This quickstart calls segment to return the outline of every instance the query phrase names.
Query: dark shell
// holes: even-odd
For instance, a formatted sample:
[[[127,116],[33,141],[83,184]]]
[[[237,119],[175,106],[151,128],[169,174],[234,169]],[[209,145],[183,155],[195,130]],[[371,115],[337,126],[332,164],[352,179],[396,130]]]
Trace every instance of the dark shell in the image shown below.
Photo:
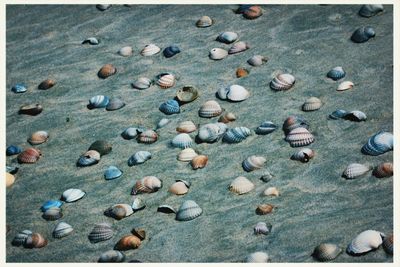
[[[38,88],[42,90],[46,90],[52,88],[56,83],[56,81],[51,79],[46,79],[46,80],[40,83],[38,87]]]
[[[125,256],[122,252],[115,250],[110,250],[101,254],[98,260],[99,263],[112,262],[113,262],[117,263],[122,262],[125,260]]]
[[[176,210],[172,207],[168,205],[162,205],[157,208],[157,212],[159,212],[168,214],[172,213],[176,213]]]
[[[173,45],[171,46],[170,46],[164,49],[163,53],[166,58],[169,58],[181,52],[178,46],[174,45]]]
[[[109,77],[110,76],[114,75],[117,71],[117,69],[111,64],[106,64],[99,70],[98,75],[100,78],[105,79]]]
[[[343,69],[343,68],[339,66],[332,69],[327,73],[327,77],[330,78],[335,81],[339,80],[345,77],[346,73]]]
[[[6,155],[9,156],[15,155],[20,153],[22,152],[22,148],[19,147],[14,145],[11,145],[7,147],[6,151]]]
[[[384,238],[383,243],[382,245],[384,250],[389,254],[393,255],[393,234],[390,234],[390,235]]]
[[[236,11],[237,14],[242,14],[251,7],[254,5],[248,4],[241,4],[243,5],[239,5],[238,9]]]
[[[121,99],[117,98],[114,98],[110,100],[107,105],[106,108],[107,111],[111,111],[120,109],[125,106],[125,104]]]
[[[344,110],[340,109],[339,109],[337,110],[336,110],[329,115],[329,118],[336,120],[340,118],[342,118],[346,116],[348,112]]]
[[[308,129],[309,128],[309,124],[308,123],[303,117],[297,116],[289,116],[284,122],[284,123],[282,128],[285,133],[286,134],[287,134],[292,130],[300,127]]]
[[[100,42],[97,38],[93,37],[91,37],[86,39],[81,43],[83,44],[87,44],[87,43],[91,45],[98,45]]]
[[[112,151],[112,145],[106,141],[102,140],[98,140],[91,144],[91,145],[88,150],[95,150],[100,153],[101,156],[108,154]]]
[[[115,166],[109,166],[106,171],[105,170],[104,176],[106,180],[110,180],[118,178],[121,176],[122,176],[123,172],[118,168]]]
[[[175,100],[169,100],[161,104],[159,108],[160,111],[167,115],[176,114],[180,112],[180,108],[179,103]]]
[[[39,104],[28,104],[30,105],[25,105],[21,106],[19,110],[19,114],[22,114],[35,116],[41,113],[43,109],[43,107]]]
[[[113,5],[109,4],[97,4],[96,7],[98,10],[103,11],[107,10],[108,9]]]
[[[351,37],[351,40],[356,43],[362,43],[367,41],[371,38],[375,36],[375,32],[373,28],[369,26],[365,26],[367,27],[362,27],[356,30]]]

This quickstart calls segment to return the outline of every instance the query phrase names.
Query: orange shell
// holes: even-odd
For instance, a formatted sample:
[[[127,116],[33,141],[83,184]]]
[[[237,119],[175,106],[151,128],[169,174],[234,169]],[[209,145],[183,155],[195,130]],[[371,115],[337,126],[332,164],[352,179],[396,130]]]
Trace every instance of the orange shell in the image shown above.
[[[251,7],[245,10],[243,14],[244,17],[248,19],[255,19],[261,16],[262,15],[262,11],[260,7],[261,6],[251,6]]]
[[[6,186],[7,188],[14,184],[15,180],[15,176],[7,172],[6,173]]]
[[[175,183],[169,188],[169,192],[176,195],[183,195],[187,193],[188,192],[188,188],[185,183],[179,181]]]
[[[121,238],[115,246],[117,250],[123,250],[136,249],[140,246],[141,242],[141,240],[137,237],[133,235],[129,235]]]
[[[207,165],[208,161],[208,157],[205,155],[199,155],[195,157],[194,157],[191,162],[192,168],[196,170],[196,169],[203,168]]]
[[[114,75],[117,71],[117,69],[111,64],[106,64],[99,70],[98,75],[100,78],[105,79],[110,76]]]
[[[236,74],[237,78],[239,78],[247,76],[249,73],[249,71],[243,68],[239,68],[236,70]]]
[[[37,233],[33,233],[32,235],[28,237],[25,243],[25,246],[28,248],[41,248],[47,245],[48,242],[41,234]]]
[[[260,215],[264,215],[272,212],[272,211],[274,207],[273,205],[269,204],[261,204],[263,205],[259,205],[256,210],[256,214]]]

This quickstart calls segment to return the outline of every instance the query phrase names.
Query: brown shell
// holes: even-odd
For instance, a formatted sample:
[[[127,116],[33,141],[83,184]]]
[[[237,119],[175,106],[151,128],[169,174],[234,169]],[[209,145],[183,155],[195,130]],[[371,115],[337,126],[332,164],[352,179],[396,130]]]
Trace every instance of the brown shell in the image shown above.
[[[46,90],[51,88],[52,87],[56,84],[56,81],[51,79],[47,79],[45,80],[39,84],[38,88],[42,90]]]
[[[384,250],[389,254],[393,254],[393,234],[390,234],[390,235],[384,238],[383,243],[382,245]]]
[[[109,77],[110,76],[114,75],[117,71],[117,69],[111,64],[106,64],[99,70],[98,75],[100,78],[105,79]]]
[[[136,249],[140,246],[141,242],[140,238],[139,238],[136,236],[132,235],[128,235],[121,238],[118,242],[115,247],[115,249],[119,250],[123,250]]]
[[[236,77],[239,78],[247,76],[249,73],[249,71],[247,69],[243,68],[238,68],[236,71]]]
[[[207,165],[208,161],[208,157],[205,155],[199,155],[195,157],[194,157],[191,162],[192,167],[194,170],[203,168]]]
[[[6,186],[7,188],[12,186],[14,184],[15,180],[15,176],[7,172],[6,173]]]
[[[146,238],[146,233],[144,229],[139,228],[137,229],[133,228],[131,232],[133,235],[137,237],[142,241]]]
[[[218,122],[220,122],[225,123],[225,124],[236,120],[236,116],[233,113],[229,112],[225,112],[223,115],[222,114],[218,120]]]
[[[19,114],[22,114],[35,116],[41,113],[43,109],[42,105],[41,105],[37,103],[35,104],[30,104],[21,106],[19,110]]]
[[[49,137],[49,134],[45,131],[37,131],[33,133],[28,140],[28,142],[32,145],[36,145],[41,144],[47,141]]]
[[[158,191],[161,187],[162,189],[162,181],[156,177],[154,176],[146,176],[140,180],[136,181],[135,185],[132,190],[131,194],[136,195],[136,194],[145,193],[152,193]]]
[[[27,149],[18,155],[18,159],[19,163],[35,163],[41,156],[42,155],[40,150],[38,149],[33,148],[29,148]]]
[[[262,14],[262,8],[261,10],[260,6],[251,6],[251,7],[247,9],[243,12],[243,16],[248,19],[255,19],[261,16]]]
[[[48,242],[41,234],[37,233],[33,233],[32,235],[28,236],[25,242],[25,245],[23,245],[27,248],[41,248],[47,245]]]
[[[373,171],[373,175],[378,178],[382,178],[389,177],[393,176],[393,164],[389,162],[384,162],[386,163],[382,163],[376,167],[375,168]]]
[[[272,212],[272,211],[274,207],[273,205],[269,204],[262,204],[258,206],[256,210],[256,214],[260,215],[264,215]]]

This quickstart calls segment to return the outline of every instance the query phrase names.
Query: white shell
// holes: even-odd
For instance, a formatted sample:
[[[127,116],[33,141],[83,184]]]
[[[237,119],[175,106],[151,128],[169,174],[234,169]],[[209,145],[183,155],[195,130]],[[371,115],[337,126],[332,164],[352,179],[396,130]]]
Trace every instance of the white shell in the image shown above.
[[[190,133],[196,131],[197,129],[196,125],[191,121],[182,121],[184,122],[180,122],[176,129],[176,131],[180,132],[181,133]]]
[[[78,200],[82,198],[83,198],[86,193],[83,191],[79,189],[75,189],[71,188],[63,192],[62,197],[63,200],[68,203],[77,201]]]
[[[376,249],[382,244],[384,235],[383,233],[373,230],[367,230],[357,235],[348,246],[346,251],[350,254],[354,255],[366,253],[372,250]]]
[[[312,149],[308,148],[303,148],[293,154],[291,157],[292,160],[297,160],[303,162],[307,162],[312,158],[313,158],[315,153]]]
[[[243,194],[247,193],[254,189],[255,187],[255,185],[249,180],[246,177],[240,176],[233,180],[229,187],[229,190],[240,195]]]
[[[173,74],[167,73],[162,75],[161,75],[157,81],[157,83],[161,88],[166,89],[174,86],[176,82],[175,76]]]
[[[206,102],[200,107],[199,111],[199,115],[200,117],[209,118],[219,116],[223,111],[220,105],[216,101],[212,100]]]
[[[234,32],[224,32],[220,34],[217,39],[218,41],[229,44],[232,43],[238,39],[238,34]]]
[[[115,204],[106,210],[106,214],[118,220],[129,216],[133,214],[134,212],[132,206],[128,204]]]
[[[141,90],[146,89],[150,87],[152,85],[153,81],[150,79],[146,77],[139,77],[136,81],[132,83],[132,87]]]
[[[210,50],[209,54],[209,58],[215,60],[219,60],[223,59],[228,56],[228,51],[225,50],[221,48],[214,48]]]
[[[250,93],[243,87],[239,85],[232,85],[227,88],[225,88],[219,89],[217,93],[218,95],[221,99],[228,99],[232,101],[237,102],[242,101],[246,99],[250,96]]]
[[[321,105],[322,107],[322,102],[319,98],[315,97],[310,97],[310,98],[306,100],[302,107],[302,110],[305,111],[312,111],[320,109]]]
[[[253,155],[244,160],[242,164],[244,170],[248,172],[250,172],[254,170],[259,169],[263,167],[267,159],[261,156],[257,156]]]
[[[171,142],[172,146],[184,149],[187,148],[192,147],[193,145],[193,141],[189,134],[185,133],[181,133],[174,137],[172,141]]]
[[[200,127],[200,128],[197,135],[200,140],[204,142],[213,142],[218,140],[226,132],[227,128],[227,126],[223,123],[209,123],[211,124],[206,124]]]
[[[213,20],[208,16],[203,16],[196,22],[196,26],[200,28],[203,28],[211,26],[213,24]]]
[[[73,230],[72,226],[64,222],[59,222],[55,227],[53,231],[53,237],[56,238],[61,238],[66,236],[73,232]]]
[[[150,152],[146,151],[138,151],[128,159],[128,165],[131,166],[141,164],[150,159],[151,159],[152,155]]]
[[[312,134],[305,128],[301,127],[299,127],[290,131],[286,137],[286,141],[288,141],[292,147],[306,146],[314,142],[314,138]]]
[[[192,160],[192,159],[198,155],[192,148],[186,148],[179,153],[178,158],[179,161],[187,162]]]
[[[147,44],[141,52],[141,55],[146,56],[151,56],[156,54],[160,52],[161,49],[157,46],[154,44],[148,44],[148,46]]]
[[[270,187],[266,189],[265,189],[263,193],[266,196],[278,196],[280,195],[279,190],[275,187]]]
[[[187,200],[181,205],[176,214],[176,220],[181,221],[187,221],[192,220],[196,218],[202,214],[202,210],[196,202],[192,200]]]
[[[181,181],[178,181],[176,182],[170,186],[169,191],[169,192],[174,194],[177,195],[183,195],[187,193],[189,188],[185,182]]]
[[[246,261],[248,263],[264,263],[268,262],[269,258],[268,254],[264,252],[256,252],[247,256]]]
[[[362,164],[357,163],[353,163],[349,165],[348,165],[344,171],[343,173],[343,177],[347,179],[353,179],[363,175],[369,172],[371,169],[370,167]]]
[[[133,52],[133,50],[131,46],[125,46],[127,47],[122,47],[118,52],[118,54],[122,56],[127,57],[131,56]]]
[[[352,89],[354,87],[354,83],[350,81],[345,81],[341,83],[340,83],[337,88],[337,91],[342,91]]]
[[[165,126],[171,122],[172,121],[166,118],[164,118],[160,120],[157,124],[156,128],[159,129]]]
[[[247,63],[253,66],[260,66],[265,62],[267,62],[268,58],[265,57],[260,55],[255,55],[249,59],[248,59]]]
[[[232,46],[228,51],[229,54],[233,54],[241,52],[246,50],[250,48],[248,44],[242,41],[240,41],[236,43],[232,45]]]
[[[257,234],[261,234],[268,235],[270,233],[272,226],[272,225],[268,223],[268,224],[264,222],[258,222],[254,228],[254,233]]]
[[[286,74],[279,74],[271,81],[270,85],[271,89],[278,91],[285,90],[292,88],[295,82],[295,78],[293,75],[285,73]]]

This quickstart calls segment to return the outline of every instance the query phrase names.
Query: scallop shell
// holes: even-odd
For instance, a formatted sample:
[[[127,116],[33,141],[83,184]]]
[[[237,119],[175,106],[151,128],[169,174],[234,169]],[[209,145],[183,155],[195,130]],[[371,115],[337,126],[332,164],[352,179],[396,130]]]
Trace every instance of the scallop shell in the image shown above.
[[[130,127],[126,129],[121,133],[121,136],[125,139],[129,140],[137,137],[138,134],[145,131],[145,129],[140,127],[139,128],[135,127]]]
[[[27,91],[27,87],[23,84],[16,84],[10,89],[15,93],[23,93]]]
[[[59,219],[62,218],[63,215],[60,208],[56,207],[51,207],[44,212],[42,216],[45,220],[50,221],[54,221]]]
[[[254,155],[249,157],[243,161],[242,166],[245,171],[250,172],[254,170],[259,169],[263,167],[267,159],[261,156],[256,156]]]
[[[327,77],[330,78],[335,81],[339,80],[345,77],[346,73],[342,67],[341,66],[337,66],[332,69],[327,73]]]
[[[68,203],[74,202],[78,200],[79,200],[84,197],[86,193],[80,189],[76,189],[72,188],[63,192],[62,196],[62,200],[63,200]]]
[[[320,109],[321,105],[322,107],[322,102],[319,98],[315,97],[310,97],[310,98],[306,100],[304,104],[302,106],[302,110],[305,111],[314,111]]]
[[[204,155],[199,155],[195,157],[194,157],[191,162],[192,167],[194,170],[203,168],[207,165],[208,161],[208,157]]]
[[[13,238],[12,245],[15,246],[20,246],[25,244],[27,238],[33,234],[32,231],[28,230],[24,230],[20,232]]]
[[[111,180],[121,177],[123,173],[118,167],[114,166],[109,166],[106,170],[104,174],[105,179],[107,180]]]
[[[263,193],[266,196],[279,196],[280,194],[279,190],[275,187],[270,187],[266,189],[265,189]]]
[[[172,139],[171,143],[173,147],[183,148],[182,149],[188,148],[193,146],[193,141],[190,136],[189,134],[185,133],[180,133]]]
[[[200,128],[197,135],[198,139],[204,142],[208,142],[210,143],[219,140],[224,133],[226,132],[227,128],[226,124],[220,123],[209,123],[211,124],[206,124],[200,127]]]
[[[221,48],[212,48],[209,53],[209,58],[213,60],[221,60],[228,56],[228,51],[225,50]]]
[[[198,155],[192,148],[187,148],[185,149],[184,149],[179,153],[178,158],[179,161],[187,162],[190,161]]]
[[[109,4],[97,4],[96,7],[98,10],[103,11],[107,10],[108,9],[113,5]]]
[[[88,149],[89,150],[94,150],[100,153],[101,156],[108,154],[112,151],[112,145],[106,141],[104,140],[96,140],[96,141],[92,143]]]
[[[340,118],[344,118],[347,114],[348,112],[344,110],[340,109],[339,109],[337,110],[336,110],[329,115],[329,118],[336,120]]]
[[[365,26],[367,27],[361,27],[356,30],[351,37],[351,40],[356,43],[362,43],[367,41],[371,38],[375,36],[375,32],[373,28],[369,26]]]
[[[144,209],[146,206],[145,202],[140,198],[139,197],[135,197],[131,206],[134,212]]]
[[[87,43],[91,45],[97,45],[101,42],[96,38],[94,37],[90,37],[88,38],[83,41],[82,40],[82,44],[87,44]]]
[[[296,160],[300,161],[304,163],[307,162],[314,157],[315,153],[312,149],[308,148],[303,148],[293,154],[291,157],[292,160]]]
[[[243,176],[239,176],[232,181],[229,187],[229,190],[232,192],[239,194],[239,195],[244,194],[249,192],[255,188],[255,185],[249,180],[245,177]]]
[[[384,235],[383,233],[373,230],[367,230],[363,232],[362,232],[356,236],[348,246],[346,251],[351,255],[360,255],[371,251],[376,249],[382,244]]]
[[[262,204],[258,206],[256,210],[256,214],[261,215],[265,215],[271,213],[274,208],[274,206],[270,204]]]
[[[33,234],[28,236],[25,242],[24,247],[29,248],[41,248],[46,246],[48,242],[41,234],[37,233],[33,233]]]
[[[112,98],[111,100],[110,98],[108,105],[107,103],[106,110],[108,111],[112,111],[117,110],[122,108],[126,105],[124,101],[119,98]]]
[[[263,135],[271,133],[276,130],[277,127],[273,122],[269,121],[265,121],[259,126],[258,126],[256,130],[255,129],[256,134]]]
[[[149,88],[153,83],[154,82],[150,79],[145,77],[141,77],[136,80],[136,81],[131,84],[133,88],[141,90]]]
[[[247,76],[250,72],[248,69],[242,68],[238,68],[236,71],[236,77],[239,78]]]
[[[141,53],[142,56],[151,56],[156,54],[160,52],[162,50],[159,47],[154,44],[150,44],[146,45],[142,50]]]
[[[190,133],[196,131],[197,129],[196,125],[191,121],[184,121],[180,123],[179,124],[176,129],[177,132],[184,133]]]
[[[162,128],[171,122],[172,121],[166,118],[164,118],[160,120],[157,124],[156,129],[158,129]]]
[[[383,242],[382,246],[383,244],[383,249],[389,254],[393,255],[393,234],[390,234],[390,235],[384,238]]]
[[[72,226],[64,222],[59,222],[55,227],[53,231],[53,237],[56,238],[62,238],[72,233],[73,231],[73,230]]]
[[[166,89],[174,86],[176,82],[175,76],[173,74],[167,73],[163,73],[157,76],[157,79],[158,77],[157,83],[162,89]]]
[[[44,212],[49,209],[54,207],[59,208],[61,207],[63,203],[61,201],[57,200],[49,200],[45,202],[41,207],[42,212]]]
[[[256,66],[260,66],[269,60],[267,59],[269,58],[259,55],[254,55],[254,56],[247,60],[247,63],[253,66],[258,67]]]
[[[236,116],[233,113],[229,112],[225,112],[224,114],[219,117],[218,122],[227,123],[231,122],[236,120]]]
[[[118,241],[118,242],[115,247],[115,249],[124,251],[126,250],[133,249],[137,249],[141,244],[141,240],[137,237],[133,235],[128,235],[123,237]]]
[[[260,234],[267,235],[271,232],[272,226],[270,223],[260,222],[258,222],[254,228],[254,233],[256,234]]]
[[[393,150],[393,135],[392,133],[380,131],[380,132],[369,138],[367,143],[363,146],[361,151],[365,154],[375,156],[383,154],[389,151]]]
[[[393,164],[390,162],[386,162],[378,165],[373,171],[373,175],[378,178],[382,178],[389,177],[393,176]]]
[[[312,254],[317,260],[322,262],[334,260],[342,251],[342,250],[338,245],[330,243],[322,243],[315,248],[313,254]]]
[[[169,58],[181,52],[178,46],[174,45],[168,47],[163,50],[163,53],[166,58]]]
[[[146,151],[139,151],[134,154],[128,159],[128,165],[131,166],[137,165],[141,164],[150,159],[151,159],[152,155],[150,152]]]
[[[157,212],[160,212],[168,214],[175,213],[176,213],[176,210],[172,207],[168,205],[161,205],[157,208]]]
[[[292,147],[306,146],[314,142],[314,137],[306,128],[300,127],[292,130],[287,134],[286,139]]]
[[[337,88],[336,90],[339,91],[343,91],[351,89],[354,87],[354,83],[350,81],[345,81],[341,83],[340,83]]]
[[[43,81],[39,84],[38,89],[45,90],[52,88],[56,83],[56,81],[52,79],[47,79]]]
[[[245,17],[247,19],[255,19],[261,16],[262,14],[262,9],[258,6],[251,6],[243,12],[243,17]]]
[[[270,83],[270,88],[277,91],[288,90],[294,86],[295,82],[295,78],[293,75],[285,73],[286,74],[278,74]]]
[[[100,159],[100,153],[95,150],[90,150],[86,152],[79,158],[77,165],[81,167],[90,166],[98,163]]]
[[[246,50],[250,48],[250,47],[246,42],[240,41],[235,43],[234,43],[228,51],[228,54],[234,54],[245,51]]]
[[[239,85],[232,85],[227,88],[218,90],[217,95],[222,99],[228,99],[235,102],[243,101],[247,99],[250,95],[250,93],[243,87]]]
[[[236,127],[232,129],[229,129],[224,135],[222,141],[228,143],[238,143],[244,140],[249,136],[251,135],[251,130],[245,127]]]
[[[137,229],[133,228],[131,231],[132,234],[137,237],[142,241],[146,238],[146,233],[144,229],[139,229],[141,228]]]
[[[128,57],[132,55],[133,54],[133,50],[131,46],[127,46],[120,48],[118,52],[118,54],[124,57]]]
[[[360,122],[360,121],[364,121],[368,118],[367,117],[365,113],[361,111],[355,110],[356,111],[351,111],[346,113],[343,117],[343,118],[348,120]]]
[[[98,77],[104,79],[105,79],[113,75],[117,72],[117,69],[111,64],[105,64],[98,72]]]
[[[6,186],[7,188],[12,186],[13,185],[15,181],[15,177],[14,175],[7,172],[6,173]]]
[[[193,101],[198,98],[199,94],[197,89],[194,87],[190,85],[187,85],[177,91],[176,96],[179,101],[183,103],[188,103]]]
[[[196,26],[200,28],[203,28],[208,27],[214,24],[213,20],[209,17],[207,16],[203,16],[196,22]]]
[[[371,17],[383,12],[384,10],[383,5],[381,4],[365,4],[364,6],[363,4],[358,13],[358,14],[363,17]]]
[[[28,142],[32,145],[36,145],[41,144],[47,141],[49,137],[49,134],[45,131],[37,131],[32,134],[28,140]]]
[[[134,195],[142,193],[152,193],[158,191],[161,187],[162,189],[162,181],[157,178],[158,177],[152,176],[147,176],[139,180],[138,180],[132,190],[131,194]]]
[[[245,261],[248,263],[264,263],[268,262],[269,258],[268,254],[264,252],[256,252],[247,256]]]
[[[304,128],[308,129],[309,125],[307,121],[303,118],[299,116],[289,116],[284,122],[283,126],[282,128],[286,135],[291,131],[296,128]]]
[[[107,223],[98,223],[100,224],[96,224],[90,233],[88,237],[91,243],[96,243],[110,239],[111,239],[113,235],[113,231],[111,225]]]
[[[192,200],[186,200],[186,201],[182,203],[182,204],[179,208],[176,214],[176,220],[181,221],[187,221],[192,220],[198,217],[202,214],[202,210],[196,202]]]
[[[161,104],[159,108],[160,111],[167,115],[175,114],[180,113],[180,108],[179,103],[175,100],[167,100],[167,101]]]
[[[131,206],[132,205],[124,204],[115,204],[106,210],[104,214],[117,220],[120,220],[133,214],[134,212]]]
[[[109,250],[101,254],[98,260],[99,263],[109,262],[116,263],[122,262],[125,260],[125,256],[122,252],[115,250]]]
[[[41,113],[43,109],[42,105],[38,104],[28,104],[30,105],[25,105],[21,106],[18,113],[28,115],[35,116]]]
[[[93,97],[89,100],[89,106],[93,108],[104,108],[108,105],[109,101],[109,97],[102,95],[98,95]]]
[[[356,163],[351,163],[353,164],[348,165],[344,171],[342,175],[344,178],[349,179],[353,179],[366,174],[372,169],[370,167],[365,165]]]
[[[41,156],[42,155],[40,150],[38,149],[32,148],[28,148],[19,154],[17,158],[19,163],[35,163]]]
[[[217,38],[218,41],[228,44],[235,42],[238,38],[238,34],[234,32],[222,32]]]
[[[7,147],[6,151],[6,155],[9,156],[15,155],[20,153],[22,152],[22,148],[19,147],[14,145],[11,145]]]
[[[205,118],[210,118],[215,117],[220,115],[223,111],[220,105],[216,101],[212,100],[205,102],[200,108],[198,114],[199,112],[199,116]]]
[[[171,185],[170,189],[169,187],[169,192],[176,195],[183,195],[187,193],[188,191],[188,187],[184,182],[178,181]]]
[[[138,135],[138,142],[142,143],[149,144],[156,142],[158,140],[158,136],[156,132],[152,130],[146,130]]]

